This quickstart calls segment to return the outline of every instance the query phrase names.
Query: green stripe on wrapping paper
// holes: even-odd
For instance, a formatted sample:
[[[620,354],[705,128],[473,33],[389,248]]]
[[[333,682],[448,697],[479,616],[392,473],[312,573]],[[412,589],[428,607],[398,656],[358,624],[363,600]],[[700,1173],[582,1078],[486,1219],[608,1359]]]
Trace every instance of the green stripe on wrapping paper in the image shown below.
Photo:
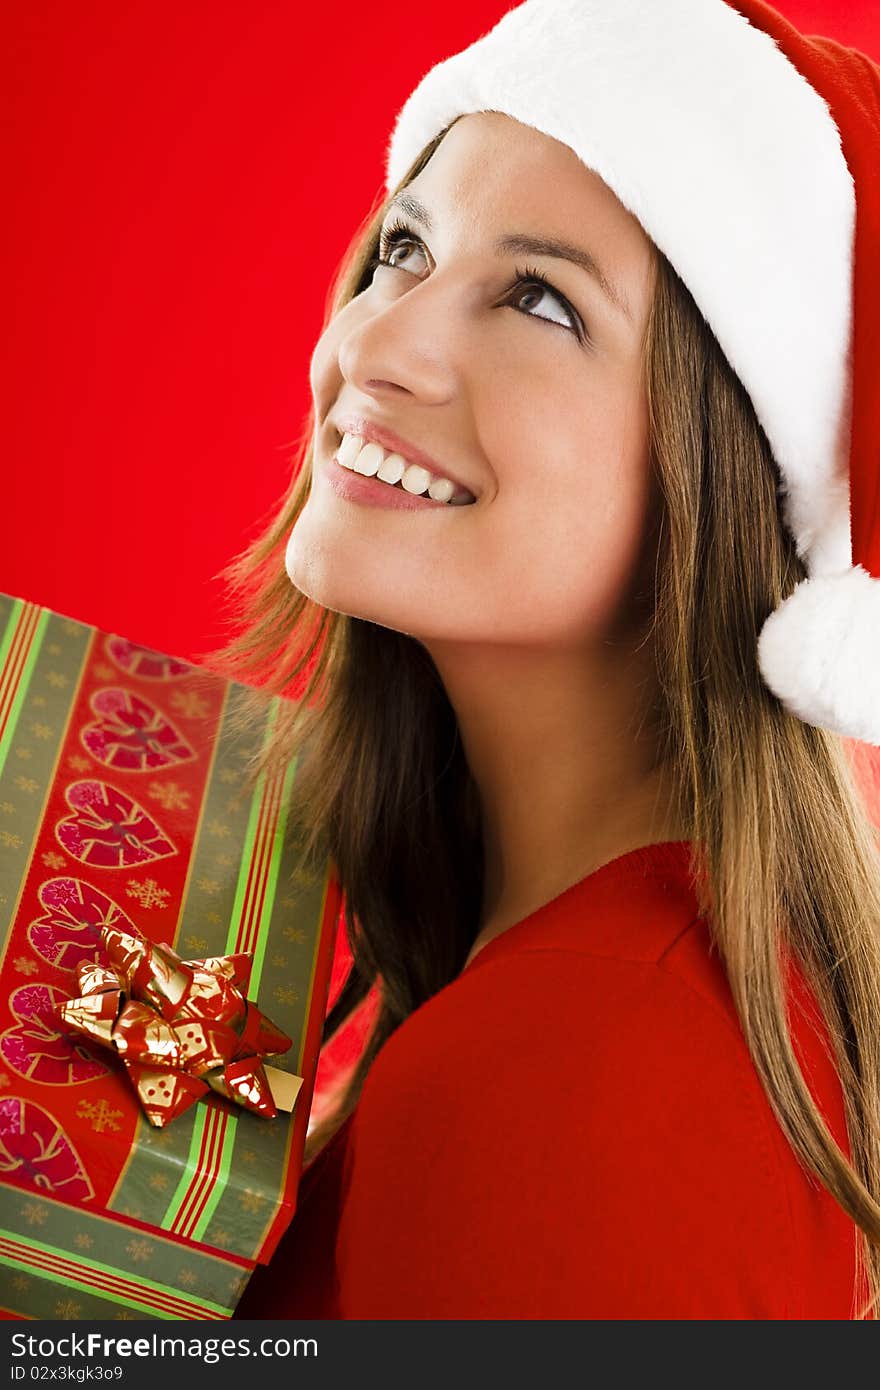
[[[116,1304],[151,1313],[164,1319],[179,1319],[184,1316],[197,1317],[201,1314],[223,1318],[228,1317],[234,1305],[224,1306],[208,1299],[189,1297],[173,1287],[150,1279],[141,1273],[135,1275],[100,1261],[73,1256],[66,1250],[38,1241],[29,1236],[25,1244],[15,1233],[0,1230],[0,1252],[4,1264],[47,1281],[88,1294],[105,1296]],[[142,1297],[135,1296],[128,1287],[135,1283],[143,1293]],[[63,1270],[52,1267],[53,1262],[65,1265]],[[166,1301],[173,1303],[173,1307],[164,1306]],[[88,1278],[91,1271],[96,1278]]]
[[[238,1118],[233,1114],[224,1115],[218,1152],[209,1165],[200,1170],[199,1161],[208,1120],[217,1125],[222,1118],[216,1107],[201,1102],[198,1107],[186,1166],[161,1223],[162,1229],[171,1230],[187,1239],[199,1238],[207,1225],[207,1219],[202,1214],[194,1226],[190,1212],[192,1191],[200,1172],[209,1172],[211,1191],[205,1208],[209,1217],[215,1208],[228,1177]]]
[[[160,1224],[161,1228],[165,1230],[171,1229],[179,1213],[180,1204],[185,1196],[195,1176],[203,1140],[208,1111],[204,1104],[196,1103],[195,1116],[189,1151],[179,1183],[173,1194]]]
[[[288,815],[289,797],[298,758],[293,758],[285,770],[280,795],[280,805],[271,846],[269,862],[263,872],[265,891],[256,930],[257,934],[247,996],[255,1000],[260,981],[284,847],[284,837]],[[225,948],[227,955],[243,948],[240,943],[243,912],[255,857],[262,852],[262,841],[256,841],[261,810],[267,790],[267,774],[263,772],[256,783],[252,797],[235,898]],[[267,717],[264,735],[264,745],[272,734],[281,701],[276,696]],[[275,790],[276,774],[272,778],[268,789],[271,795]],[[254,933],[251,925],[249,936]]]
[[[96,1259],[73,1258],[64,1250],[31,1239],[24,1245],[9,1233],[0,1230],[0,1250],[3,1254],[3,1264],[69,1289],[75,1289],[82,1293],[103,1295],[126,1308],[134,1308],[139,1312],[151,1312],[159,1318],[181,1318],[186,1314],[197,1317],[201,1314],[227,1319],[232,1309],[203,1298],[187,1298],[169,1284],[160,1284],[144,1275],[132,1276]],[[143,1291],[143,1298],[135,1297],[124,1287],[136,1282]],[[63,1262],[65,1269],[54,1269],[40,1261],[39,1254],[47,1261]],[[7,1239],[22,1252],[18,1256],[7,1244]],[[163,1300],[174,1301],[175,1308],[163,1307]],[[95,1273],[95,1279],[89,1279],[88,1271]],[[74,1269],[81,1269],[81,1275],[75,1276]]]
[[[217,1308],[225,1315],[234,1307],[251,1272],[241,1260],[224,1252],[173,1241],[154,1227],[136,1226],[81,1205],[72,1205],[47,1195],[41,1197],[4,1184],[0,1188],[0,1298],[16,1312],[43,1318],[58,1316],[104,1316],[119,1293],[138,1302],[142,1289],[153,1288],[148,1311],[159,1302],[165,1308],[181,1307],[178,1316],[214,1317]],[[59,1282],[68,1283],[67,1276],[80,1277],[82,1301],[77,1314],[58,1312]],[[33,1279],[27,1290],[18,1290],[4,1274],[10,1256],[28,1266]],[[92,1266],[93,1253],[113,1265]],[[103,1300],[103,1309],[93,1306]]]
[[[265,886],[262,905],[256,927],[256,938],[247,995],[256,1001],[261,978],[284,847],[284,838],[288,816],[289,796],[295,774],[296,761],[295,757],[287,767],[280,787],[280,803],[269,852],[269,861],[262,872],[262,880]],[[247,832],[246,851],[243,855],[234,909],[226,944],[226,953],[233,953],[237,950],[242,927],[242,911],[253,861],[255,857],[263,852],[265,829],[261,832],[261,839],[257,842],[257,828],[264,799],[277,793],[277,774],[267,783],[266,773],[262,773],[253,796]],[[254,936],[253,923],[249,929],[249,935]]]
[[[202,1240],[216,1208],[227,1186],[234,1147],[237,1121],[236,1117],[232,1117],[232,1124],[224,1137],[220,1158],[220,1167],[216,1179],[212,1184],[209,1198],[205,1205],[201,1215],[195,1225],[188,1234],[191,1239]]]
[[[23,601],[18,599],[12,599],[8,618],[0,644],[0,675],[4,671],[6,665],[14,634],[18,626],[20,615],[24,607]]]
[[[48,609],[42,609],[35,625],[24,666],[17,680],[12,705],[0,745],[0,774],[2,774],[15,733],[18,721],[45,635],[45,631],[51,615]],[[20,618],[26,606],[23,601],[15,599],[0,649],[0,672],[5,670],[14,636],[20,625]]]

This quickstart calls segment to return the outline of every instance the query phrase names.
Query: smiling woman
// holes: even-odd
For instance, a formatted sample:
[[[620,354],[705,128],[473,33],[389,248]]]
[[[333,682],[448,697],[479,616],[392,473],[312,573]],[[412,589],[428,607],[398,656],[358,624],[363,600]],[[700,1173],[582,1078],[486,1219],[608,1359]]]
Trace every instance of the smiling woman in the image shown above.
[[[720,0],[525,1],[479,42],[425,77],[401,113],[389,150],[388,197],[347,255],[310,367],[315,429],[275,523],[228,571],[248,625],[214,662],[285,695],[316,656],[304,695],[287,706],[265,757],[301,756],[291,830],[305,858],[332,855],[344,893],[353,967],[324,1027],[329,1040],[372,990],[379,1005],[365,1048],[330,1115],[312,1128],[296,1218],[270,1269],[252,1279],[240,1317],[842,1318],[869,1315],[880,1278],[880,848],[848,759],[847,736],[880,738],[875,705],[835,686],[825,649],[817,687],[807,652],[795,667],[780,657],[826,583],[865,584],[826,620],[843,666],[876,623],[875,578],[853,562],[880,555],[860,509],[867,398],[847,375],[853,188],[828,108],[794,65],[830,86],[878,82],[864,55],[805,38],[759,0],[736,9]],[[633,74],[663,51],[663,82],[633,139]],[[662,159],[676,138],[687,176],[715,142],[699,203],[682,206],[680,170]],[[853,544],[842,561],[840,500],[851,456]],[[880,123],[858,134],[868,99],[853,104],[846,149],[880,140]],[[790,217],[815,237],[781,264],[778,244]],[[805,290],[823,256],[835,267],[804,322]],[[743,220],[729,217],[728,184],[735,169],[742,182]]]

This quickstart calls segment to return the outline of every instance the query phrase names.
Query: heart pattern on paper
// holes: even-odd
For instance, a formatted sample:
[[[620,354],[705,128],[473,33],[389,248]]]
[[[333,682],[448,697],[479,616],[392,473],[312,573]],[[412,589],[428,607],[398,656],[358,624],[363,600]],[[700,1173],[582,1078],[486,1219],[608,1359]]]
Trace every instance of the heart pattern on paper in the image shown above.
[[[9,1000],[11,1011],[20,1022],[0,1035],[0,1054],[11,1069],[30,1081],[53,1086],[80,1084],[107,1074],[108,1068],[77,1041],[64,1035],[60,1028],[58,1007],[71,996],[45,983],[32,983],[13,990]]]
[[[94,693],[89,703],[99,718],[82,729],[82,739],[92,756],[107,766],[128,771],[150,771],[192,760],[197,754],[165,715],[150,702],[122,687],[108,687]]]
[[[188,675],[196,669],[189,664],[173,657],[134,643],[124,638],[112,635],[107,637],[105,644],[106,651],[116,665],[129,674],[142,678],[159,681],[175,680]]]
[[[177,849],[150,814],[134,800],[110,784],[97,780],[83,780],[66,787],[65,796],[74,813],[57,823],[55,833],[66,851],[80,862],[104,868],[126,868],[150,862],[177,853]]]
[[[59,970],[74,972],[81,963],[102,960],[104,955],[100,934],[106,925],[135,932],[135,927],[128,915],[107,895],[83,880],[71,877],[58,877],[42,883],[39,890],[39,899],[46,915],[32,921],[28,929],[28,938],[36,954]]]
[[[77,1151],[56,1119],[40,1105],[16,1096],[0,1097],[0,1175],[19,1181],[23,1179],[37,1191],[56,1194],[70,1201],[87,1201],[94,1197],[94,1189]]]

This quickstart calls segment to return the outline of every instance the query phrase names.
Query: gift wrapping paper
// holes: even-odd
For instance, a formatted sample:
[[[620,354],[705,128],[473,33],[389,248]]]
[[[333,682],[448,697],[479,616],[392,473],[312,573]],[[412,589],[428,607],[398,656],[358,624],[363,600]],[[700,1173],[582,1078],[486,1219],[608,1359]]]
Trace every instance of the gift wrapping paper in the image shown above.
[[[255,1263],[268,1261],[293,1214],[326,1004],[341,897],[331,864],[321,876],[303,874],[284,830],[296,793],[296,759],[263,775],[251,791],[244,784],[247,758],[270,732],[280,701],[269,703],[263,726],[236,737],[230,724],[245,688],[205,670],[11,595],[0,595],[0,1306],[6,1316],[87,1318],[100,1316],[223,1317],[230,1314]],[[292,1113],[268,1121],[212,1094],[160,1130],[149,1124],[119,1057],[62,1029],[57,1006],[78,993],[76,970],[84,960],[101,959],[100,930],[108,922],[167,943],[185,959],[251,952],[254,959],[247,993],[294,1042],[289,1052],[270,1059],[272,1066],[303,1078]]]

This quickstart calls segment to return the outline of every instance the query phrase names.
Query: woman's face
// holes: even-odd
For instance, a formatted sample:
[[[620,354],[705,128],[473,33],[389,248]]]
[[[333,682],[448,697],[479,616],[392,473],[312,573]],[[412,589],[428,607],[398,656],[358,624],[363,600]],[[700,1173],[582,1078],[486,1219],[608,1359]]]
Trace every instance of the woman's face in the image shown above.
[[[286,566],[292,582],[319,604],[430,641],[571,646],[599,638],[625,617],[651,517],[646,405],[641,370],[641,347],[654,284],[653,248],[638,222],[568,147],[498,112],[460,117],[405,194],[416,198],[430,220],[430,230],[409,211],[392,208],[383,225],[399,220],[407,228],[387,251],[393,265],[376,268],[370,285],[337,315],[315,346],[310,373],[316,420],[312,490],[287,543]],[[327,476],[340,436],[334,422],[352,413],[385,427],[431,457],[476,496],[475,503],[398,509],[365,505],[337,494]],[[594,275],[569,259],[532,250],[498,250],[496,240],[514,235],[565,241],[593,259],[618,294],[615,304]],[[548,279],[551,290],[517,277],[527,267]]]

